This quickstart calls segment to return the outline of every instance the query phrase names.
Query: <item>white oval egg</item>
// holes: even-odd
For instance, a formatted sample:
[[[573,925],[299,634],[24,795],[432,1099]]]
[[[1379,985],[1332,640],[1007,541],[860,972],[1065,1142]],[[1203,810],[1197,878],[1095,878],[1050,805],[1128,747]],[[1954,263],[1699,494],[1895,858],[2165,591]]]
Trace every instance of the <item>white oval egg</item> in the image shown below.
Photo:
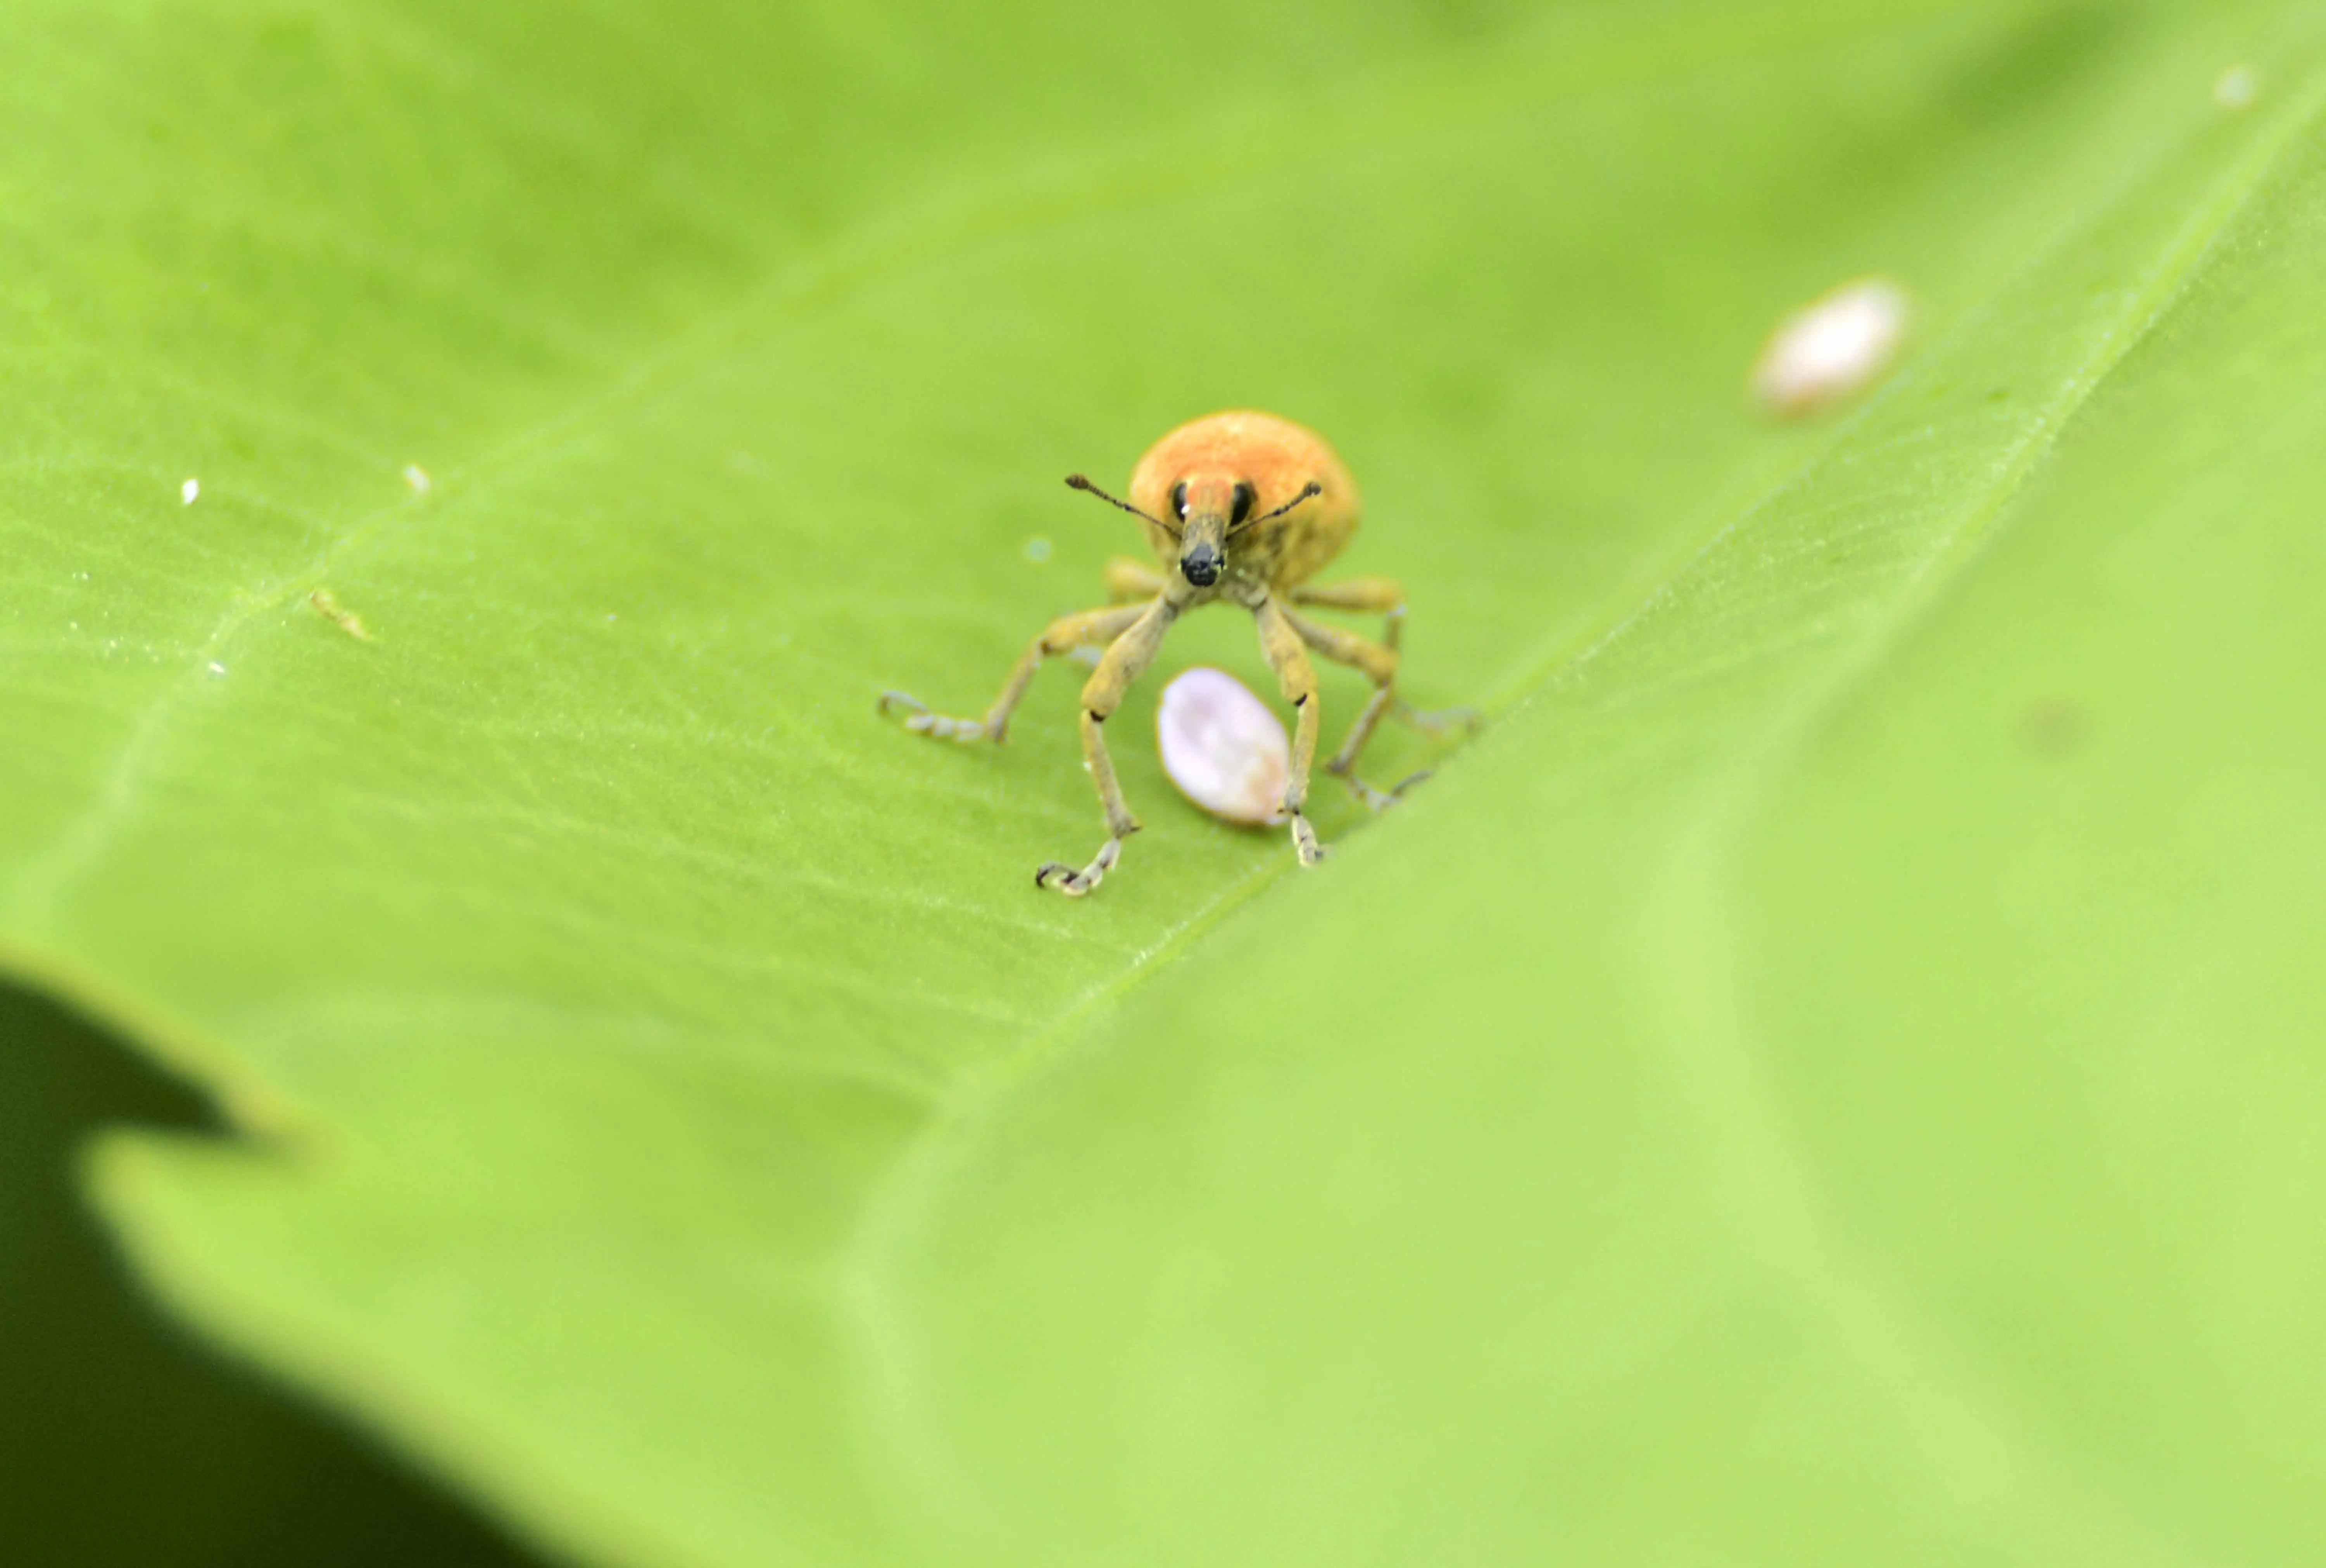
[[[1888,369],[1903,342],[1911,308],[1906,290],[1887,279],[1870,277],[1846,283],[1785,318],[1774,329],[1752,370],[1752,394],[1766,411],[1781,418],[1800,418],[1823,411],[1866,388]]]
[[[1198,807],[1224,821],[1250,826],[1274,825],[1287,820],[1280,807],[1289,764],[1289,741],[1283,723],[1268,705],[1227,672],[1197,666],[1182,673],[1163,690],[1158,712],[1158,747],[1164,768],[1175,784]]]

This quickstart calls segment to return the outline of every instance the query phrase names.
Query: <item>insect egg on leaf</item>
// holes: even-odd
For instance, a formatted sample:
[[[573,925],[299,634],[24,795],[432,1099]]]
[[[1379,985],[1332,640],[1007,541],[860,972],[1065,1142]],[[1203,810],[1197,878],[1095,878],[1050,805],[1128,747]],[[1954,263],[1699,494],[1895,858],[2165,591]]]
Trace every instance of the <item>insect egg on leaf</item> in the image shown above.
[[[1215,668],[1196,667],[1178,675],[1162,691],[1157,718],[1158,747],[1165,771],[1183,794],[1203,810],[1222,820],[1245,826],[1270,826],[1286,821],[1282,803],[1290,759],[1286,728],[1271,709],[1232,675]]]
[[[1885,278],[1869,277],[1845,283],[1785,318],[1772,333],[1752,371],[1749,388],[1765,413],[1782,419],[1798,419],[1821,413],[1865,391],[1891,367],[1905,336],[1911,304],[1906,290]]]

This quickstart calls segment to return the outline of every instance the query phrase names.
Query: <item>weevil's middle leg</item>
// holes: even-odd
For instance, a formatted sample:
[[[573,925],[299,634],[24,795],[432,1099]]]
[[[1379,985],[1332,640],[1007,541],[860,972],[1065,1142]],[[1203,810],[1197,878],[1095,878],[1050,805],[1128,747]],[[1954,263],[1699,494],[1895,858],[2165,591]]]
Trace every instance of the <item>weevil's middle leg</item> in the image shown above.
[[[967,742],[990,738],[998,744],[1005,739],[1008,721],[1025,693],[1043,658],[1090,644],[1111,643],[1134,624],[1144,612],[1145,606],[1112,606],[1058,617],[1033,640],[1013,667],[994,703],[982,719],[972,719],[936,715],[910,695],[894,691],[882,692],[877,710],[885,715],[892,707],[907,710],[906,727],[916,732]]]
[[[1036,886],[1054,887],[1070,896],[1082,896],[1094,889],[1117,862],[1122,840],[1141,826],[1124,798],[1102,733],[1103,725],[1118,708],[1128,688],[1152,662],[1178,610],[1168,598],[1158,597],[1147,605],[1132,608],[1136,621],[1113,642],[1083,690],[1081,727],[1086,762],[1105,812],[1109,836],[1089,865],[1079,869],[1061,861],[1047,862],[1036,871]]]
[[[1401,625],[1407,606],[1400,583],[1384,577],[1363,577],[1324,585],[1302,585],[1290,589],[1289,598],[1295,605],[1362,612],[1380,612],[1385,617],[1382,644],[1393,651],[1399,646]]]
[[[1313,666],[1303,645],[1303,638],[1288,611],[1272,598],[1262,599],[1254,611],[1264,654],[1279,677],[1283,696],[1296,706],[1298,717],[1282,806],[1288,818],[1298,861],[1303,867],[1317,864],[1326,854],[1303,811],[1319,727],[1321,705]]]
[[[1168,585],[1168,580],[1160,570],[1151,562],[1127,556],[1117,556],[1108,559],[1102,570],[1102,577],[1112,603],[1137,602],[1142,604],[1163,591]]]

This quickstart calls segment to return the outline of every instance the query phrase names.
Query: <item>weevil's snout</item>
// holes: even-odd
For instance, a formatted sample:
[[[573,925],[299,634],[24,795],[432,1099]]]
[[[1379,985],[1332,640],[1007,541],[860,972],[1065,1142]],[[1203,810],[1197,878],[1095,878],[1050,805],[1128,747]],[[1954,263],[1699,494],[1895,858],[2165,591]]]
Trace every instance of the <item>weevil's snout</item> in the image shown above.
[[[1174,487],[1170,501],[1180,523],[1180,571],[1187,582],[1196,588],[1209,588],[1218,580],[1223,569],[1226,533],[1233,522],[1231,508],[1241,510],[1242,491],[1233,482],[1221,476],[1198,473],[1190,476]]]

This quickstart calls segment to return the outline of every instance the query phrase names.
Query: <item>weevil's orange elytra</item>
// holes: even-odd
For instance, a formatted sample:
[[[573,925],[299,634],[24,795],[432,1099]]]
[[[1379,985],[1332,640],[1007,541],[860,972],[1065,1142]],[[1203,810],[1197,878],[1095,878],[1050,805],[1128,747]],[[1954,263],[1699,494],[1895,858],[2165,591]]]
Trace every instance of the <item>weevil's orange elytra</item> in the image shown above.
[[[1393,710],[1432,728],[1445,719],[1400,709],[1394,695],[1405,598],[1396,581],[1375,576],[1311,588],[1307,581],[1345,547],[1359,524],[1361,497],[1344,466],[1321,437],[1294,422],[1263,413],[1231,410],[1193,421],[1166,434],[1137,463],[1126,502],[1076,474],[1065,481],[1142,520],[1155,563],[1118,556],[1103,569],[1111,605],[1060,617],[1032,640],[982,719],[943,717],[901,691],[883,693],[879,710],[906,710],[907,728],[959,741],[1003,740],[1008,722],[1044,657],[1093,645],[1105,650],[1081,692],[1084,756],[1105,812],[1108,837],[1086,867],[1048,861],[1037,870],[1035,883],[1079,897],[1095,888],[1117,862],[1123,840],[1141,826],[1122,798],[1103,729],[1181,615],[1218,600],[1252,613],[1264,653],[1298,718],[1281,805],[1300,865],[1315,865],[1325,853],[1303,812],[1322,713],[1310,651],[1360,670],[1375,687],[1342,746],[1324,765],[1376,810],[1402,791],[1374,791],[1354,774],[1357,758],[1382,717]],[[1381,613],[1385,635],[1377,642],[1312,621],[1294,607]]]

